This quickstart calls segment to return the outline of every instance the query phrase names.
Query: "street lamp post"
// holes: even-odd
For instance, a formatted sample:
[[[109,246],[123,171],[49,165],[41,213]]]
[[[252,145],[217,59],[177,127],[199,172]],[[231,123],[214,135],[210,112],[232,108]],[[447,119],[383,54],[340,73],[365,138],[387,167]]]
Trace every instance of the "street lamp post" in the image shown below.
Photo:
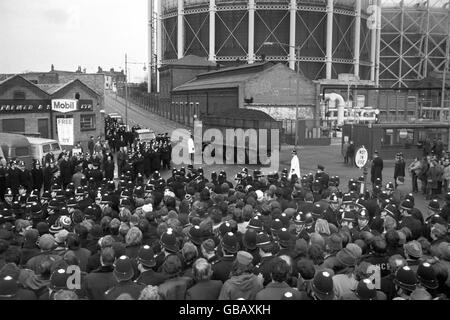
[[[293,46],[285,43],[265,42],[264,41],[263,46],[272,46],[277,44],[291,48],[294,48],[296,52],[296,62],[297,68],[296,72],[297,76],[296,87],[296,107],[295,128],[295,145],[297,148],[298,144],[298,130],[297,125],[298,117],[299,101],[300,87],[299,89],[300,71],[300,47],[298,46]]]

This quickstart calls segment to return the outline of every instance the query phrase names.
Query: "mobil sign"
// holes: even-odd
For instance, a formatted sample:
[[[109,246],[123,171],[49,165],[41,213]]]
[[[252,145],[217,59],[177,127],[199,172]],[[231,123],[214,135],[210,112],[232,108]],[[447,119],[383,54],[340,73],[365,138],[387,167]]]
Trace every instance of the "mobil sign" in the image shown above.
[[[54,99],[56,100],[52,100],[52,110],[55,111],[63,113],[72,112],[77,110],[77,100],[65,99]]]

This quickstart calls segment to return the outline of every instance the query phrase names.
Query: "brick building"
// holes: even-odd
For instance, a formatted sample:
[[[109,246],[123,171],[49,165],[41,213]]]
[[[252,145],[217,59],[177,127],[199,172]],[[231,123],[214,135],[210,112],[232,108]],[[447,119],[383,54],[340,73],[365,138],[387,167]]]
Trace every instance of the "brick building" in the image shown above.
[[[164,99],[170,99],[172,90],[188,81],[192,80],[199,74],[218,69],[219,65],[204,58],[192,55],[188,55],[180,59],[166,64],[159,68],[160,74],[160,97]]]
[[[21,133],[39,133],[40,137],[58,139],[57,119],[61,117],[68,118],[73,118],[74,125],[73,129],[74,143],[80,141],[85,148],[90,136],[97,136],[104,133],[103,116],[101,110],[103,110],[104,97],[79,79],[75,79],[65,82],[36,84],[28,80],[23,75],[15,75],[0,82],[0,132]],[[52,108],[52,102],[56,99],[63,99],[72,100],[76,107],[74,111],[62,113]]]
[[[274,64],[269,62],[227,68],[200,74],[193,79],[175,88],[172,92],[172,100],[176,104],[199,103],[200,116],[232,112],[236,109],[249,109],[261,111],[278,121],[289,119],[293,120],[297,115],[299,119],[315,119],[316,105],[316,98],[319,94],[314,83],[305,77],[296,73],[283,64]],[[296,111],[297,87],[297,81],[299,77],[299,107]]]

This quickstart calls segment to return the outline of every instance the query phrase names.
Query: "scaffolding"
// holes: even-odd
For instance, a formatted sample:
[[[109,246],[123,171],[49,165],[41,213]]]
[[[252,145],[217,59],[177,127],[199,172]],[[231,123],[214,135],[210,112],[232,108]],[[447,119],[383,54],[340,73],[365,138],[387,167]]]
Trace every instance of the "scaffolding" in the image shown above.
[[[337,79],[340,73],[351,73],[362,79],[370,79],[376,54],[372,53],[371,39],[373,35],[367,27],[368,8],[373,0],[167,0],[162,3],[159,17],[161,32],[157,35],[161,42],[161,64],[169,63],[188,55],[196,55],[221,64],[252,63],[264,60],[287,63],[292,70],[298,64],[303,74],[311,79]],[[264,43],[274,43],[270,48]],[[294,47],[300,48],[297,52]]]
[[[417,0],[405,1],[383,0],[381,11],[380,67],[380,85],[387,87],[415,87],[420,80],[427,78],[432,71],[443,71],[446,63],[446,45],[448,37],[447,25],[449,17],[450,2],[446,0]]]

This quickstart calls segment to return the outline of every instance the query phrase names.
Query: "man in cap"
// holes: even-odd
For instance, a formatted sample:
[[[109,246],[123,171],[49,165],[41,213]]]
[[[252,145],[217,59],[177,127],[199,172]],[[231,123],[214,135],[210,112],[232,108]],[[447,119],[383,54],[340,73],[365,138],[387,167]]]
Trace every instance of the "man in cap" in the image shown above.
[[[235,300],[237,299],[254,300],[256,295],[263,287],[261,278],[252,273],[253,270],[252,255],[245,251],[239,251],[233,264],[233,267],[230,273],[230,278],[225,281],[219,296],[219,300]]]
[[[419,265],[420,265],[422,256],[423,256],[422,247],[419,241],[414,240],[409,242],[404,245],[404,254],[407,262],[407,266],[411,268],[414,272],[416,272]]]
[[[26,264],[27,269],[30,269],[37,273],[40,271],[42,262],[46,260],[50,260],[55,261],[62,260],[62,256],[53,253],[53,249],[56,245],[56,242],[53,236],[49,234],[44,234],[39,238],[38,243],[39,247],[41,251],[40,254],[28,260]]]
[[[115,261],[113,274],[115,278],[118,283],[114,286],[105,292],[105,296],[107,300],[116,300],[120,295],[124,293],[128,293],[132,298],[136,300],[139,298],[140,294],[144,287],[143,285],[137,283],[132,281],[134,274],[133,266],[131,259],[124,255]]]
[[[161,273],[155,272],[153,269],[156,265],[155,255],[152,249],[149,245],[143,245],[139,250],[137,260],[138,264],[138,268],[140,272],[140,276],[134,281],[145,286],[149,285],[158,286],[165,281],[165,276]]]
[[[220,280],[224,282],[229,278],[229,274],[231,270],[233,262],[235,259],[236,254],[239,249],[239,244],[237,238],[235,234],[231,232],[227,232],[223,237],[220,244],[221,244],[222,255],[213,265],[213,280]]]

